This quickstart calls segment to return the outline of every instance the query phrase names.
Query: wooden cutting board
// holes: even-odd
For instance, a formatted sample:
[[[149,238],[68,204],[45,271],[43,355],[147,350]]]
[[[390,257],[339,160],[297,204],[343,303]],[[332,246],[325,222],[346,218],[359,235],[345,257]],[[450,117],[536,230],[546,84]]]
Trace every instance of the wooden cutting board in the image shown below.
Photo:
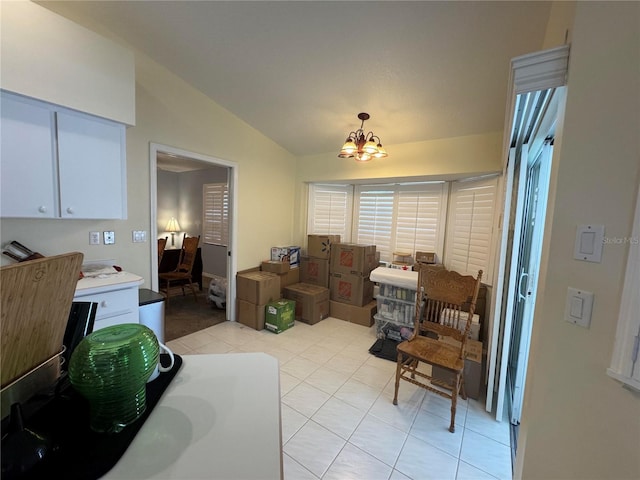
[[[62,348],[64,335],[83,259],[83,253],[74,252],[18,263],[0,268],[0,333],[1,337],[0,364],[1,388],[60,352]]]

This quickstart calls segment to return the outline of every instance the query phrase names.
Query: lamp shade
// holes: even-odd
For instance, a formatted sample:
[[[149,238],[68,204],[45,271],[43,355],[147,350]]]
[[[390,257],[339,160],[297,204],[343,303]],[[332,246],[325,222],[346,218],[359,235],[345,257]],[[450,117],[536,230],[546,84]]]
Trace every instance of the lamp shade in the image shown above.
[[[173,217],[171,217],[166,227],[166,231],[169,232],[178,232],[181,230],[178,221]]]

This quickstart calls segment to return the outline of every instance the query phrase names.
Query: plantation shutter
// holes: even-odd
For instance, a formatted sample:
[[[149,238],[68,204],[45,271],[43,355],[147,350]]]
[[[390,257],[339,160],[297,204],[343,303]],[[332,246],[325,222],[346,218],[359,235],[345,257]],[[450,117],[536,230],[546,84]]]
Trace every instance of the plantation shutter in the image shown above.
[[[493,178],[453,183],[452,187],[447,237],[447,249],[444,263],[448,269],[457,271],[462,274],[476,275],[481,268],[487,277],[492,267],[492,238],[497,186],[497,177]]]
[[[447,187],[445,183],[427,184],[405,186],[401,186],[397,196],[397,213],[395,233],[395,246],[394,251],[410,253],[414,255],[416,251],[429,252],[435,252],[438,258],[442,260],[444,237]]]
[[[313,184],[309,186],[309,201],[308,234],[315,234],[340,235],[342,241],[347,242],[351,240],[351,220],[353,189],[352,185],[331,185]]]
[[[392,243],[395,189],[391,186],[363,186],[357,188],[358,196],[357,203],[356,244],[376,245],[379,252],[381,260],[392,260]]]
[[[229,195],[227,183],[203,184],[203,213],[204,217],[203,222],[204,243],[217,245],[228,246]]]

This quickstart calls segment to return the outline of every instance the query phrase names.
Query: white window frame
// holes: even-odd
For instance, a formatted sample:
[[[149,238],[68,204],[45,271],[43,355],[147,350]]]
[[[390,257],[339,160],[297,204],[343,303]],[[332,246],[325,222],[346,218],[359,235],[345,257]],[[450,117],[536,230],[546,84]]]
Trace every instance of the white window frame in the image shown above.
[[[229,240],[229,188],[227,182],[217,182],[213,183],[203,184],[203,243],[206,244],[222,246],[228,246]]]

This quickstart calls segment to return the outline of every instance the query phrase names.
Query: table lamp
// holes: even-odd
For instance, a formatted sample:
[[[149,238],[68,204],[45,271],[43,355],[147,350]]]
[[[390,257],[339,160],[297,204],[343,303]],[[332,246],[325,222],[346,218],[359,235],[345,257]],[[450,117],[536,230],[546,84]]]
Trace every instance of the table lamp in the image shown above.
[[[171,243],[172,247],[175,246],[175,241],[174,239],[175,233],[180,231],[180,227],[177,220],[173,217],[172,216],[166,227],[166,231],[170,232],[171,234]]]

